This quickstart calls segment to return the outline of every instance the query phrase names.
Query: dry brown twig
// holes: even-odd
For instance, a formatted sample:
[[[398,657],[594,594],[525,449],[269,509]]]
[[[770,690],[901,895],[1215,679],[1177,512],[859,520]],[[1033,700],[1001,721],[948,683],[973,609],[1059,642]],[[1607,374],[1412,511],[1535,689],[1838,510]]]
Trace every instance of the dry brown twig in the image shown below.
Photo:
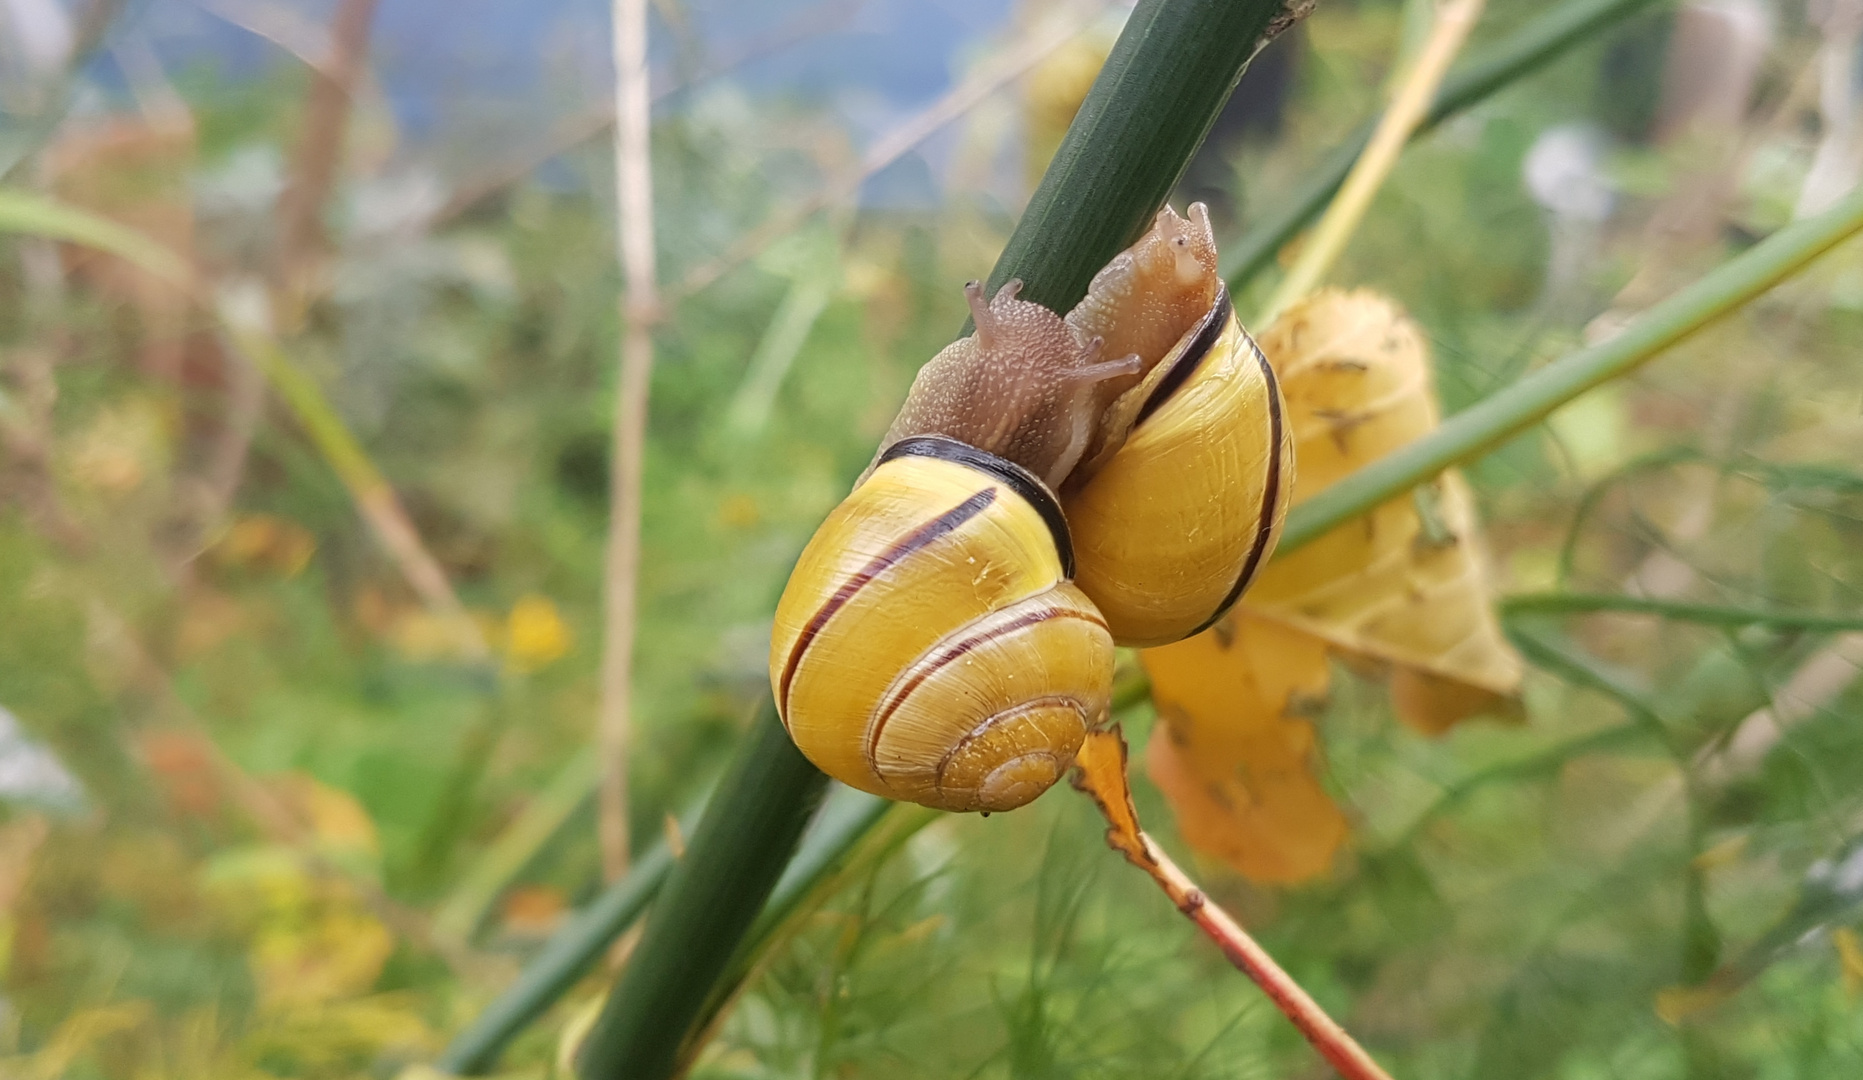
[[[268,310],[251,321],[292,329],[301,322],[315,275],[310,270],[325,245],[321,217],[338,178],[349,121],[360,86],[368,79],[367,57],[375,0],[342,0],[327,33],[285,9],[265,3],[238,3],[233,0],[200,0],[203,9],[279,44],[311,68],[312,80],[305,104],[301,138],[292,158],[292,172],[275,208],[278,226],[271,270]],[[226,415],[214,445],[208,454],[194,552],[224,517],[237,494],[266,400],[264,379],[249,359],[230,349],[224,363]],[[434,594],[429,566],[437,567],[416,539],[418,552],[409,575],[430,605],[450,613],[457,605],[449,584]],[[404,547],[407,528],[389,520],[379,531],[392,551]],[[382,517],[380,508],[363,506],[365,518]],[[402,516],[397,505],[389,517]]]
[[[852,200],[867,181],[947,125],[959,119],[994,94],[1024,76],[1055,51],[1089,27],[1109,5],[1100,2],[1071,10],[1040,24],[979,65],[971,75],[932,104],[877,138],[855,164],[829,179],[815,195],[778,214],[745,235],[722,254],[693,268],[674,286],[668,289],[664,301],[671,305],[707,287],[730,271],[744,264],[821,211]]]
[[[649,71],[647,57],[647,0],[615,0],[613,7],[617,119],[615,145],[618,243],[625,283],[622,305],[623,333],[613,427],[609,528],[605,556],[604,637],[598,741],[602,759],[599,824],[605,874],[612,880],[624,872],[628,862],[627,768],[640,551],[641,491],[653,349],[652,332],[661,314],[656,284],[651,172]]]
[[[342,159],[353,94],[365,65],[376,0],[340,0],[332,21],[327,61],[315,69],[306,100],[301,135],[276,211],[277,227],[273,286],[277,323],[288,331],[298,324],[311,263],[321,255],[327,241],[322,228],[322,214],[335,185]]]
[[[524,180],[548,161],[611,131],[615,122],[614,102],[606,101],[558,122],[547,135],[522,151],[505,156],[480,175],[458,183],[444,204],[425,221],[428,229],[438,228],[469,211],[480,202]],[[652,92],[652,100],[656,103],[844,23],[865,0],[822,0],[769,36],[755,42],[687,79]]]
[[[638,604],[640,491],[653,352],[652,332],[667,300],[657,290],[652,218],[651,160],[649,143],[651,98],[646,55],[646,0],[616,0],[613,10],[617,95],[616,158],[618,239],[625,281],[624,328],[613,434],[609,529],[605,563],[605,626],[598,738],[603,762],[598,819],[605,872],[612,879],[624,871],[628,861],[626,767],[631,725],[630,702]],[[756,230],[724,257],[697,269],[674,292],[674,300],[700,288],[825,208],[853,196],[865,180],[1019,76],[1087,26],[1086,18],[1053,22],[924,111],[873,143],[858,165],[827,186],[816,198]]]

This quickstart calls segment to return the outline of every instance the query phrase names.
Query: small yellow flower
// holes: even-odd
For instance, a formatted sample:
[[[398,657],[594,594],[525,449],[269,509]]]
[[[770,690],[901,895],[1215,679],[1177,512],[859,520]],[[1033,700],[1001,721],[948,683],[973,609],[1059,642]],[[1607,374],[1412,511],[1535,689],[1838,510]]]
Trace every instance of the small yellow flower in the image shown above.
[[[512,608],[507,620],[505,637],[506,662],[511,670],[522,673],[534,672],[562,658],[573,647],[573,634],[552,601],[540,595],[530,594],[519,599]]]
[[[294,521],[268,514],[249,514],[237,519],[213,548],[213,557],[224,566],[275,572],[284,577],[294,577],[307,566],[316,549],[316,540],[309,531]]]
[[[738,531],[754,528],[761,521],[761,514],[756,500],[749,495],[740,493],[725,497],[719,505],[717,513],[718,523],[728,529]]]
[[[1853,997],[1863,996],[1863,946],[1856,931],[1846,926],[1832,931],[1832,938],[1839,955],[1844,985],[1847,993]]]

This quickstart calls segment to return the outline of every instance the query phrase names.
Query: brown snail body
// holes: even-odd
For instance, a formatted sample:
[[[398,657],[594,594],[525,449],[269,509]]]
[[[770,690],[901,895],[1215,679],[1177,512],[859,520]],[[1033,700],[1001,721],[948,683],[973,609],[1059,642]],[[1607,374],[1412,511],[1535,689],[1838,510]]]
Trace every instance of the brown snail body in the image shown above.
[[[1188,221],[1165,209],[1150,232],[1097,275],[1085,300],[1065,318],[1017,298],[1013,281],[987,303],[976,282],[965,288],[978,332],[949,346],[923,368],[869,470],[805,548],[777,609],[770,673],[779,713],[801,751],[828,774],[863,790],[950,810],[1000,810],[1022,805],[1057,780],[1109,705],[1113,644],[1155,644],[1189,635],[1226,611],[1271,550],[1291,483],[1291,453],[1273,375],[1235,318],[1218,276],[1207,216],[1195,205]]]

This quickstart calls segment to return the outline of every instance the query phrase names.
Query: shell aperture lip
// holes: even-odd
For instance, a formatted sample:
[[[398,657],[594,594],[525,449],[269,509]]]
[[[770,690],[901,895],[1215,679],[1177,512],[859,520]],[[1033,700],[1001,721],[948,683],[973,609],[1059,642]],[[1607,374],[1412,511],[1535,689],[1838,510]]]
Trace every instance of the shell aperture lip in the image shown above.
[[[961,465],[983,473],[1001,482],[1036,510],[1052,536],[1064,578],[1070,580],[1074,577],[1076,568],[1072,537],[1059,501],[1047,485],[1026,469],[1006,459],[947,436],[923,435],[903,439],[889,447],[877,464],[908,456],[928,457]]]
[[[1233,311],[1233,305],[1226,285],[1219,285],[1216,300],[1199,324],[1192,339],[1158,383],[1139,410],[1133,424],[1135,428],[1166,403],[1192,376],[1220,339]]]
[[[828,621],[862,589],[890,567],[952,532],[982,512],[996,500],[996,489],[988,486],[929,521],[876,556],[858,572],[848,578],[812,616],[792,647],[778,689],[779,715],[787,726],[790,689],[802,658]]]

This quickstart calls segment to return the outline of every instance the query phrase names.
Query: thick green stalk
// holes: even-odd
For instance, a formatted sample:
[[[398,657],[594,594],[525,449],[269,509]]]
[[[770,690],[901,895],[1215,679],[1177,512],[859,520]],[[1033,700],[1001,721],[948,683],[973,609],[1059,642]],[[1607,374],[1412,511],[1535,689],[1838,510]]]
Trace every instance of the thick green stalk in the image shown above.
[[[829,781],[796,748],[767,700],[705,811],[685,853],[672,870],[641,938],[579,1053],[577,1071],[586,1080],[667,1077],[715,985],[788,864],[792,854]]]
[[[992,290],[1013,277],[1024,281],[1022,298],[1065,312],[1083,297],[1094,274],[1149,227],[1228,98],[1247,63],[1291,0],[1143,0],[1136,6],[988,279]]]
[[[1436,431],[1349,475],[1290,511],[1277,551],[1285,554],[1457,464],[1474,458],[1522,432],[1587,391],[1622,376],[1674,344],[1760,295],[1835,245],[1863,229],[1863,189],[1859,189],[1826,213],[1785,227],[1681,291],[1654,305],[1614,338],[1553,361],[1497,393],[1448,418]]]
[[[1411,134],[1412,141],[1496,91],[1533,72],[1578,45],[1658,0],[1568,0],[1447,77],[1421,122]],[[1276,253],[1323,210],[1344,181],[1369,139],[1376,121],[1369,121],[1347,139],[1315,171],[1303,179],[1296,201],[1225,249],[1222,269],[1233,293],[1238,293],[1275,257]]]
[[[1824,215],[1789,226],[1652,309],[1613,340],[1560,359],[1483,402],[1449,419],[1438,431],[1330,487],[1292,512],[1278,550],[1289,552],[1456,463],[1479,455],[1590,389],[1630,371],[1669,346],[1756,297],[1863,227],[1863,190]],[[1676,617],[1824,629],[1845,629],[1852,620],[1785,613],[1739,612],[1702,606],[1668,605],[1664,610]],[[1520,606],[1537,611],[1568,604],[1568,610],[1643,610],[1631,601],[1588,597],[1568,601],[1536,600]],[[845,839],[850,847],[860,835],[850,830]]]
[[[509,1041],[542,1014],[587,972],[614,941],[638,917],[662,886],[673,861],[665,843],[658,843],[634,860],[627,875],[604,890],[597,898],[559,929],[526,967],[518,979],[449,1044],[436,1064],[442,1071],[463,1077],[487,1073]]]
[[[1025,297],[1064,311],[1083,296],[1093,273],[1146,228],[1212,123],[1273,20],[1283,13],[1283,0],[1140,0],[989,279],[996,284],[1019,277]],[[694,1040],[703,1009],[774,886],[826,781],[798,753],[767,704],[651,916],[639,945],[579,1053],[577,1069],[583,1080],[658,1080],[675,1070],[683,1047]]]
[[[937,811],[884,799],[836,785],[794,857],[703,1010],[694,1030],[707,1034],[721,1018],[745,983],[771,951],[781,946],[819,903],[837,892],[850,875],[883,861],[914,835],[941,815]],[[680,1067],[682,1071],[702,1046],[704,1035],[688,1044]]]

